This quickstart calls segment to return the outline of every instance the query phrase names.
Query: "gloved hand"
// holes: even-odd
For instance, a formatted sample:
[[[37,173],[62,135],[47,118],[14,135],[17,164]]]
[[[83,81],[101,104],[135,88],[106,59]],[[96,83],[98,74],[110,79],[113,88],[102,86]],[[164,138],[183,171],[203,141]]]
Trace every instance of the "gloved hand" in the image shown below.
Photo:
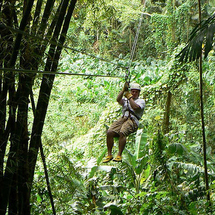
[[[124,93],[126,91],[128,91],[129,85],[128,81],[127,83],[126,81],[123,88]]]
[[[128,91],[126,91],[124,95],[128,100],[131,98],[132,98],[132,94]]]

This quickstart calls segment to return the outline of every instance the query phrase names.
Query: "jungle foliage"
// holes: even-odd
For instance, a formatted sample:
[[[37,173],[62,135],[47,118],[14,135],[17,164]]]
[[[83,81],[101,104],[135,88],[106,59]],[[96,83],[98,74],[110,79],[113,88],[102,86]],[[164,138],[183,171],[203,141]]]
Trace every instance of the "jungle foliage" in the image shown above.
[[[215,165],[214,160],[215,144],[214,123],[215,119],[214,76],[215,56],[213,47],[203,62],[205,121],[207,144],[207,160],[211,202],[207,201],[204,177],[204,168],[199,100],[199,78],[197,62],[181,63],[176,57],[185,46],[193,29],[198,23],[198,0],[134,0],[130,1],[98,0],[64,1],[4,1],[0,5],[0,43],[1,47],[0,58],[1,68],[9,68],[70,73],[74,75],[50,75],[15,73],[8,71],[1,71],[1,113],[1,128],[0,139],[1,148],[0,193],[4,203],[0,200],[2,214],[53,214],[55,209],[56,214],[203,214],[215,214],[213,203],[215,199]],[[146,109],[137,132],[129,136],[122,163],[118,164],[111,162],[106,166],[101,162],[106,153],[106,130],[114,120],[121,116],[120,106],[116,102],[116,97],[123,85],[126,68],[130,65],[131,80],[140,83],[142,87],[141,96],[146,100]],[[20,32],[11,30],[22,24],[23,9],[32,2],[31,16],[27,20],[16,61],[11,60],[16,50],[14,46]],[[144,4],[144,14],[134,60],[130,63],[130,52],[136,32],[141,12]],[[58,12],[64,8],[72,18],[63,22],[68,25],[68,31],[61,31],[54,33],[58,26],[56,22],[60,17]],[[206,0],[202,1],[202,19],[207,20],[215,10],[214,1]],[[50,203],[50,193],[47,187],[42,158],[37,154],[42,148],[45,154],[53,200],[53,204]],[[36,105],[35,110],[32,99],[30,105],[28,100],[33,94]],[[75,6],[73,13],[69,10],[69,4]],[[8,15],[6,9],[17,16]],[[97,74],[112,77],[96,77]],[[47,15],[50,4],[54,5]],[[91,76],[79,76],[86,73]],[[117,143],[113,151],[117,152]],[[8,194],[7,203],[4,198]]]

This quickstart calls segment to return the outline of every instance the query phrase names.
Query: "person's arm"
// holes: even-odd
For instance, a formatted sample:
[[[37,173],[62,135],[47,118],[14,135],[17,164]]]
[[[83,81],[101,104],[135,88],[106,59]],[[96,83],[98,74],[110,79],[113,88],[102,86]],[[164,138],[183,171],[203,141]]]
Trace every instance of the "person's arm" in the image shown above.
[[[117,97],[117,102],[121,105],[123,105],[123,99],[122,99],[125,92],[128,91],[129,84],[127,81],[124,85],[123,90],[122,88],[122,92],[121,90]]]
[[[132,92],[127,91],[125,94],[125,97],[128,99],[131,106],[133,110],[137,110],[141,108],[133,99],[133,97],[131,93]]]
[[[129,100],[131,106],[133,110],[137,110],[141,108],[133,99],[132,96]]]
[[[121,105],[123,105],[123,99],[122,99],[124,94],[124,90],[120,91],[120,92],[117,97],[117,102]]]

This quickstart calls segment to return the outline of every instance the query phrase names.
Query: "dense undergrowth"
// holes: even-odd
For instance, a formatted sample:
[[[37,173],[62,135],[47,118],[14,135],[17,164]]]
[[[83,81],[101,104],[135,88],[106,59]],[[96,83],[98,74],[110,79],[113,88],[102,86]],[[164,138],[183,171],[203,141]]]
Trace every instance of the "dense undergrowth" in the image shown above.
[[[107,78],[57,77],[53,91],[46,123],[43,135],[43,139],[52,190],[56,209],[59,214],[111,214],[169,214],[214,214],[214,208],[207,203],[204,181],[204,175],[198,91],[198,74],[195,70],[195,66],[190,65],[189,72],[184,73],[184,71],[169,65],[159,67],[163,62],[154,60],[149,64],[145,63],[137,65],[138,70],[134,70],[134,75],[141,73],[136,80],[143,86],[141,95],[146,101],[146,108],[138,132],[129,137],[122,164],[111,163],[107,165],[102,165],[102,160],[106,152],[106,128],[121,115],[120,107],[116,102],[116,96],[123,85],[123,79]],[[211,85],[211,65],[205,62],[205,67],[209,69],[204,73],[205,79],[205,106],[206,128],[208,146],[207,150],[211,200],[214,201],[214,184],[215,180],[214,149],[213,141],[215,137],[213,133],[214,109],[213,85]],[[32,198],[32,211],[36,214],[46,213],[52,214],[41,162],[38,162]],[[172,95],[170,122],[170,132],[164,135],[162,129],[167,91],[170,83]],[[117,140],[113,151],[117,152]],[[210,58],[214,60],[212,54]]]
[[[6,214],[54,214],[50,201],[50,194],[47,188],[42,159],[38,152],[43,147],[47,165],[56,214],[137,215],[178,215],[215,214],[214,204],[215,198],[215,136],[214,132],[215,110],[214,68],[215,64],[214,39],[215,18],[210,15],[215,11],[215,0],[125,0],[121,1],[111,0],[52,1],[48,0],[26,1],[13,1],[5,0],[0,2],[0,39],[1,51],[0,66],[2,70],[0,75],[1,101],[1,192],[1,212]],[[141,96],[146,102],[146,107],[137,132],[129,136],[122,163],[111,162],[105,165],[101,162],[107,152],[106,145],[106,131],[113,121],[121,116],[121,110],[116,101],[116,96],[124,84],[126,75],[131,78],[131,82],[138,82],[142,87]],[[206,143],[206,153],[202,145],[203,130],[200,109],[199,62],[180,63],[176,57],[185,46],[192,30],[199,23],[200,13],[203,20],[211,17],[210,26],[208,22],[203,22],[203,32],[192,41],[191,57],[185,56],[192,60],[198,50],[210,50],[209,55],[203,61],[203,96]],[[206,154],[209,189],[207,189],[205,181],[206,170],[203,153]],[[131,51],[138,32],[139,40],[133,57]],[[118,146],[116,137],[113,153],[117,154]],[[31,208],[28,204],[31,197]]]
[[[207,201],[205,187],[201,123],[199,101],[199,76],[197,63],[181,64],[174,57],[185,45],[179,45],[187,40],[190,31],[196,23],[197,3],[192,0],[186,1],[178,1],[176,6],[170,1],[148,1],[142,29],[136,54],[136,59],[132,63],[130,69],[132,81],[140,83],[142,87],[141,96],[146,100],[146,109],[137,132],[129,137],[123,156],[123,162],[119,164],[114,162],[104,165],[102,160],[106,153],[106,130],[111,123],[121,115],[120,107],[116,102],[116,97],[124,83],[124,78],[106,77],[57,76],[52,93],[43,133],[43,143],[47,161],[52,191],[57,214],[110,214],[179,215],[214,214],[215,186],[214,139],[215,104],[214,91],[214,66],[215,58],[213,50],[203,64],[204,74],[204,109],[207,144],[207,156],[211,203]],[[135,34],[140,2],[132,1],[96,1],[92,5],[82,4],[78,5],[73,18],[67,40],[71,46],[81,50],[82,54],[67,50],[63,55],[58,70],[62,72],[81,74],[120,76],[124,77],[127,71],[123,68],[130,65],[130,51]],[[38,160],[32,193],[32,214],[52,214],[50,202],[46,186],[41,160]],[[171,93],[169,124],[166,123],[167,99]],[[214,9],[204,4],[204,17]],[[113,153],[117,152],[117,139],[116,139]],[[98,60],[102,56],[109,60]]]

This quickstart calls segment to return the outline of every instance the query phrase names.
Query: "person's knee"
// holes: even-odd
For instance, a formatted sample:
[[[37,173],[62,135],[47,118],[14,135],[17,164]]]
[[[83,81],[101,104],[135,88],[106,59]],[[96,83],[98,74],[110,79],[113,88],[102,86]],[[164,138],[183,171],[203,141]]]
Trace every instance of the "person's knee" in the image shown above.
[[[108,130],[107,132],[107,136],[110,137],[114,137],[115,136],[115,132],[111,130]]]
[[[126,138],[125,134],[121,132],[119,132],[119,137]]]

